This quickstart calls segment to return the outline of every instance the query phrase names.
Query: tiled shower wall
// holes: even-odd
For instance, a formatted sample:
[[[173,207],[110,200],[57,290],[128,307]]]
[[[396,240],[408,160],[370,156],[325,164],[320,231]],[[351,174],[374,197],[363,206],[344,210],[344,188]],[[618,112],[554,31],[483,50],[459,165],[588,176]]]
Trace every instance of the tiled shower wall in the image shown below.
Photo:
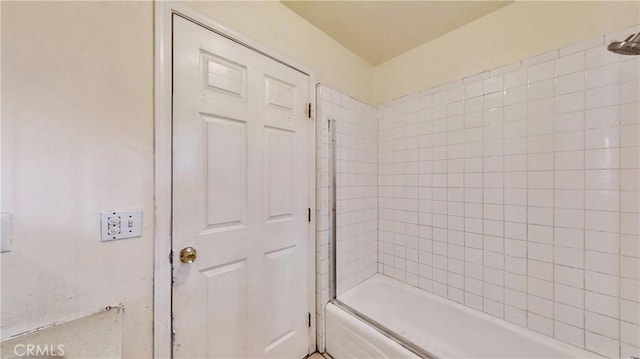
[[[379,271],[393,278],[560,340],[609,357],[639,356],[639,173],[640,164],[639,57],[615,55],[605,49],[610,40],[623,38],[640,29],[636,27],[606,36],[601,36],[383,104],[379,126]]]
[[[319,329],[324,327],[324,307],[328,301],[328,242],[330,237],[329,178],[329,161],[330,149],[328,120],[335,119],[336,145],[336,167],[337,233],[337,293],[339,294],[351,288],[377,272],[378,193],[377,188],[378,155],[377,110],[325,86],[319,85],[317,89],[317,176],[318,189],[317,228],[318,233],[317,250],[317,278],[318,298],[317,319]],[[318,330],[318,347],[324,349],[323,330]]]

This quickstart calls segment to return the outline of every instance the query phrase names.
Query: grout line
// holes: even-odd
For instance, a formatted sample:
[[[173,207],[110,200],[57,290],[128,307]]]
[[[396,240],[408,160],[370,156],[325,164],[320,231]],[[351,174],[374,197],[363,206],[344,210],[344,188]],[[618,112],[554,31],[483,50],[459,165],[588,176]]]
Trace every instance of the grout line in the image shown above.
[[[622,192],[621,178],[622,160],[622,140],[621,136],[622,128],[620,118],[620,112],[619,114],[617,124],[619,129],[618,134],[619,140],[617,148],[619,153],[618,158],[617,169],[619,174],[618,177],[618,184],[617,188],[618,192],[618,211],[619,215],[618,222],[618,233],[617,237],[618,243],[618,290],[617,297],[618,310],[617,314],[618,322],[618,356],[622,356],[622,331],[621,304],[622,282],[622,257],[621,248],[622,226],[622,202],[621,198]],[[619,89],[619,101],[622,94],[621,87],[622,79],[622,69],[620,68],[618,85]],[[617,107],[621,108],[621,100]]]
[[[583,257],[583,268],[582,272],[583,276],[582,281],[582,291],[583,301],[582,320],[583,348],[587,348],[586,311],[586,277],[587,273],[586,268],[587,249],[586,242],[586,217],[587,211],[583,210],[583,220],[585,224],[582,235]],[[586,207],[587,188],[586,183],[586,170],[587,166],[586,159],[586,135],[587,131],[586,120],[586,108],[583,115],[583,145],[585,154],[583,157],[583,201],[582,206]],[[582,76],[586,88],[586,68],[582,70]],[[587,93],[586,89],[583,93],[583,100],[586,105]],[[586,66],[586,51],[581,51],[581,53],[584,58],[584,62]]]

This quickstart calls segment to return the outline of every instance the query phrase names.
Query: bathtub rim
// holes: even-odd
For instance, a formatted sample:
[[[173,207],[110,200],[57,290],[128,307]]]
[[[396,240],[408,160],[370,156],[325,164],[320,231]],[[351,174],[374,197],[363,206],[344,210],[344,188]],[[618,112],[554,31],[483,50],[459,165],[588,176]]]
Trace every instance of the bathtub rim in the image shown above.
[[[378,273],[373,275],[341,295],[349,294],[351,290],[359,288],[365,283],[380,282],[384,285],[389,285],[407,290],[414,294],[426,297],[431,300],[439,304],[452,309],[461,311],[465,314],[475,317],[490,324],[499,326],[511,332],[514,332],[525,337],[529,340],[546,345],[552,348],[568,355],[566,358],[586,358],[595,359],[604,357],[599,354],[584,348],[579,347],[517,324],[464,305],[433,293],[408,284],[383,274]],[[351,308],[365,317],[371,318],[355,309],[348,304],[341,302],[344,306]],[[400,335],[372,319],[371,320],[392,333],[399,336]],[[443,358],[443,353],[439,353],[441,356],[429,353],[434,359]],[[400,339],[413,345],[418,346],[412,342],[400,337]],[[421,355],[405,347],[413,353],[419,356]],[[421,347],[417,347],[423,351],[425,350]],[[355,318],[361,320],[356,315]],[[350,298],[343,298],[347,300]]]

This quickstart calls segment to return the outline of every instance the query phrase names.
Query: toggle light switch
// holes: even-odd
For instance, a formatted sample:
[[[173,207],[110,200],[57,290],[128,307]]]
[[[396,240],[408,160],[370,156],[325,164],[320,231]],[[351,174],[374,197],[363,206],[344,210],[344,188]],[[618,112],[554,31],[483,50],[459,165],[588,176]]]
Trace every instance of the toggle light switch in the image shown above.
[[[142,234],[142,210],[137,210],[101,212],[101,235],[102,241],[111,241],[121,239],[136,237],[140,237]]]

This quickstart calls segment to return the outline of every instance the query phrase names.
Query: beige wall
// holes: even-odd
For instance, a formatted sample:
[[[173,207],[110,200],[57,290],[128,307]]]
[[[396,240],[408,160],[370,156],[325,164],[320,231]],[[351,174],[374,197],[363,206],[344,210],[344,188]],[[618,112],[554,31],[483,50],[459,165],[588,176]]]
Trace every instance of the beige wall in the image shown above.
[[[107,306],[124,305],[122,344],[125,355],[130,358],[149,358],[152,354],[153,198],[153,6],[151,2],[71,3],[2,2],[2,138],[3,210],[13,214],[13,252],[2,254],[2,295],[1,321],[3,338],[45,325],[89,315]],[[143,237],[106,243],[100,241],[99,214],[101,210],[143,208]],[[114,322],[113,330],[120,331],[120,325]]]
[[[622,2],[592,2],[568,1],[564,2],[542,1],[518,1],[483,17],[376,67],[374,75],[375,103],[377,104],[430,87],[468,76],[578,41],[640,23],[640,10],[638,1]]]
[[[226,1],[201,1],[188,3],[192,6],[204,12],[211,18],[240,32],[278,52],[314,70],[316,75],[316,80],[366,103],[372,104],[373,98],[373,68],[366,62],[348,50],[277,1],[240,2]]]
[[[2,2],[2,210],[13,214],[13,252],[2,254],[1,334],[4,338],[43,326],[88,315],[102,308],[122,303],[125,308],[122,325],[113,328],[122,332],[124,356],[130,358],[150,357],[152,352],[153,236],[153,3],[144,2]],[[200,9],[227,26],[257,40],[315,71],[318,79],[365,101],[372,100],[372,67],[278,3],[195,3]],[[100,242],[99,214],[102,210],[143,208],[143,237],[106,243]]]

